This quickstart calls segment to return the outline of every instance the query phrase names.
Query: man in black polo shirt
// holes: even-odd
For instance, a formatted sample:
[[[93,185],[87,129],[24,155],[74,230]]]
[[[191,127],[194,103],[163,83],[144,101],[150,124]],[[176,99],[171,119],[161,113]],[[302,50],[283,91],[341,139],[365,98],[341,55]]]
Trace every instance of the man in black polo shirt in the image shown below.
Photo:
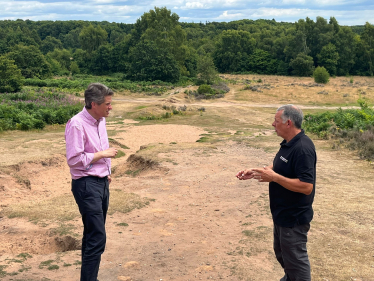
[[[315,193],[316,165],[317,158],[314,145],[310,138],[306,136],[301,128],[303,118],[303,114],[301,110],[295,106],[291,105],[286,105],[278,108],[273,125],[278,136],[283,138],[280,149],[275,157],[272,165],[262,168],[249,169],[238,172],[236,176],[239,180],[255,179],[261,182],[269,182],[269,187],[270,207],[273,219],[274,231],[274,251],[277,259],[285,271],[285,275],[280,281],[311,281],[310,266],[306,246],[308,233],[313,215],[312,205]]]

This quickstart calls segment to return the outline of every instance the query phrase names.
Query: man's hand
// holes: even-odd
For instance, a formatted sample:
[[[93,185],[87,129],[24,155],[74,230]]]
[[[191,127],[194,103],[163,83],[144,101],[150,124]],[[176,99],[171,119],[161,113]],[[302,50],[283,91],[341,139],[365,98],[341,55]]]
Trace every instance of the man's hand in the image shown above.
[[[245,180],[252,179],[254,177],[254,173],[252,169],[246,169],[248,170],[239,171],[236,175],[236,177],[240,180]]]
[[[109,185],[112,181],[112,179],[110,175],[107,176],[108,180]]]
[[[110,147],[112,148],[105,149],[107,150],[102,151],[102,155],[103,157],[101,158],[114,158],[116,155],[118,151],[116,148]]]
[[[94,163],[103,158],[114,158],[118,152],[117,149],[112,147],[105,150],[94,153],[94,157],[90,164]]]
[[[258,168],[252,169],[254,174],[253,178],[258,180],[260,182],[270,182],[274,181],[274,178],[276,174],[272,169],[268,167],[263,167],[265,168]]]

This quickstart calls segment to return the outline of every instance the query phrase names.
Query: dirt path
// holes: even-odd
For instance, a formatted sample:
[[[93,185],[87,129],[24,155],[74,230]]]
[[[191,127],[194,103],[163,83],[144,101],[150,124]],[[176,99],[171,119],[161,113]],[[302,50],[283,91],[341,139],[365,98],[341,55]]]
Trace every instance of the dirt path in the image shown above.
[[[108,124],[109,129],[116,134],[111,138],[128,147],[125,157],[113,160],[114,180],[111,186],[113,197],[120,192],[130,193],[151,199],[149,205],[127,213],[115,212],[107,217],[107,246],[102,258],[99,281],[123,280],[127,281],[248,280],[262,281],[277,280],[282,276],[282,271],[274,257],[272,247],[272,226],[267,191],[267,185],[253,181],[239,181],[234,177],[237,171],[245,167],[262,166],[271,162],[280,140],[269,129],[258,129],[254,135],[242,135],[243,142],[224,139],[212,144],[195,142],[209,130],[203,126],[164,124],[140,126],[122,118]],[[315,140],[318,153],[318,177],[315,204],[315,216],[310,233],[309,249],[313,271],[313,281],[341,280],[374,281],[374,227],[373,211],[374,201],[372,186],[373,168],[371,164],[361,160],[352,152],[341,150],[332,151],[327,141]],[[19,132],[14,139],[9,135],[0,142],[10,148],[1,150],[0,162],[15,165],[3,165],[0,174],[1,211],[19,203],[24,204],[29,216],[34,207],[44,208],[45,201],[50,204],[44,213],[63,212],[77,212],[70,190],[70,179],[63,153],[63,131],[58,131],[47,141],[42,139],[49,134],[33,134],[29,139]],[[36,281],[43,280],[63,281],[79,280],[80,266],[80,252],[75,244],[82,234],[82,225],[79,217],[62,221],[37,221],[26,218],[8,218],[4,216],[0,220],[0,280]],[[254,126],[269,121],[269,113],[259,114],[262,108],[276,108],[280,105],[275,99],[264,102],[238,102],[233,94],[222,101],[192,102],[187,106],[211,107],[215,114],[231,114],[225,117],[235,118],[240,115],[244,123],[249,119],[246,108],[257,107]],[[141,146],[148,146],[151,158],[156,158],[160,166],[138,173],[127,164],[126,158],[132,154],[142,155]],[[145,105],[165,102],[173,96],[175,105],[184,105],[184,100],[177,94],[164,98],[115,98],[115,104]],[[29,150],[33,160],[28,162],[26,153],[18,165],[8,159],[20,150],[23,154]],[[51,154],[44,160],[42,150],[50,143]],[[238,130],[229,123],[224,125],[226,130],[233,135]],[[338,108],[334,106],[325,107],[306,105],[302,108]],[[17,150],[11,150],[13,142],[17,142]],[[62,203],[67,204],[61,212],[58,206]],[[222,110],[229,107],[235,109],[227,113]],[[61,201],[49,201],[56,197]],[[35,154],[40,155],[40,159],[35,159]],[[31,149],[37,144],[38,150]]]

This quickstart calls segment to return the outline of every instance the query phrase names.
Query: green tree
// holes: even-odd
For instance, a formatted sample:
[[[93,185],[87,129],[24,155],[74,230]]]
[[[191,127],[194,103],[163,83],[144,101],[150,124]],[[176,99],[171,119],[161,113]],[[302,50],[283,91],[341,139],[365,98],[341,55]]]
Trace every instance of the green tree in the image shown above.
[[[76,49],[81,48],[81,46],[79,40],[79,35],[82,30],[81,28],[77,28],[73,30],[72,30],[67,34],[62,36],[62,40],[61,40],[65,49]]]
[[[130,41],[130,35],[127,35],[122,41],[115,45],[112,51],[112,58],[115,62],[112,67],[114,72],[122,72],[126,73],[128,70],[129,64],[129,60],[128,55],[129,57]]]
[[[89,73],[91,68],[91,65],[92,53],[88,53],[88,52],[81,49],[77,49],[73,55],[73,61],[75,61],[77,63],[81,73]]]
[[[55,59],[54,59],[49,56],[47,56],[45,57],[47,62],[49,63],[51,67],[51,71],[53,75],[57,75],[61,74],[61,73],[63,70],[60,63]]]
[[[357,39],[358,35],[354,34],[351,28],[343,26],[339,28],[339,31],[335,34],[333,42],[336,47],[336,50],[339,56],[337,67],[337,75],[341,75],[345,76],[350,74],[355,63],[357,48]]]
[[[80,70],[78,64],[74,61],[72,61],[70,67],[72,75],[79,74],[80,72]]]
[[[198,79],[202,82],[199,84],[212,84],[216,81],[218,80],[218,74],[211,56],[206,55],[204,56],[199,56],[198,60],[197,61],[197,67]]]
[[[107,41],[108,35],[106,31],[99,26],[94,27],[91,23],[90,25],[83,28],[79,35],[79,42],[82,47],[82,49],[88,51],[88,52],[92,52],[96,50],[103,44]]]
[[[42,42],[40,48],[43,54],[48,54],[46,53],[51,52],[55,49],[61,49],[63,48],[62,43],[60,40],[50,36],[47,36]]]
[[[275,74],[277,70],[277,61],[274,59],[272,59],[270,54],[266,51],[259,49],[255,49],[253,53],[249,58],[250,71],[260,74]]]
[[[364,56],[367,61],[368,65],[368,69],[369,75],[373,76],[374,66],[374,25],[372,25],[368,22],[366,22],[363,33],[362,32],[361,39],[362,46],[363,48]]]
[[[324,67],[328,71],[331,76],[335,76],[337,73],[337,67],[339,56],[339,55],[334,44],[329,43],[329,44],[323,47],[321,51],[317,56],[319,65]]]
[[[145,41],[147,42],[139,42],[136,46],[131,48],[129,52],[129,59],[130,63],[129,68],[127,75],[130,79],[140,81],[150,81],[159,80],[169,82],[174,82],[179,80],[180,73],[177,61],[174,58],[171,53],[169,53],[167,49],[160,48],[153,42]]]
[[[249,32],[245,31],[228,30],[222,32],[217,41],[215,50],[213,54],[214,62],[217,68],[221,72],[230,72],[247,71],[249,67],[248,66],[248,60],[254,49],[256,42],[251,36]]]
[[[17,45],[13,47],[12,52],[7,53],[6,57],[15,61],[15,63],[21,71],[22,75],[26,78],[38,78],[43,79],[47,78],[51,76],[51,66],[46,60],[44,56],[41,52],[37,47],[32,45],[31,46]]]
[[[111,73],[116,62],[113,60],[112,53],[113,47],[109,44],[108,44],[100,46],[97,50],[92,53],[91,66],[91,71],[96,74],[102,75],[103,74]]]
[[[22,89],[24,79],[21,73],[21,72],[14,63],[14,61],[9,59],[4,56],[0,56],[0,92],[4,93],[5,92],[16,92]]]
[[[291,60],[290,65],[293,69],[292,73],[297,76],[311,76],[314,70],[314,65],[313,58],[303,53],[299,53],[295,59]]]
[[[192,74],[186,68],[186,60],[188,57],[189,49],[186,44],[186,34],[179,23],[179,16],[175,13],[173,13],[165,7],[161,8],[155,7],[154,10],[150,10],[149,12],[143,14],[140,19],[137,20],[131,33],[131,37],[129,42],[129,46],[133,47],[140,43],[140,44],[147,45],[149,41],[159,49],[163,49],[178,63],[179,71],[182,75],[188,76]]]
[[[72,58],[72,55],[68,50],[64,49],[54,49],[53,51],[47,54],[47,57],[49,57],[58,61],[62,68],[62,69],[66,70],[70,70],[70,66]]]
[[[330,78],[328,71],[323,67],[318,66],[314,71],[313,74],[314,79],[316,83],[321,83],[326,84],[329,80],[329,76]]]

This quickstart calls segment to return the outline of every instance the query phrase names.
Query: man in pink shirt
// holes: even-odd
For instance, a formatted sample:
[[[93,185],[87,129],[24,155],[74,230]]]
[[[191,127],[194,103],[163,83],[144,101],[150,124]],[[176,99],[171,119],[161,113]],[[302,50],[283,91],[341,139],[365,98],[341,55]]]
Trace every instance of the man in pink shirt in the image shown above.
[[[105,117],[109,116],[111,106],[113,91],[103,84],[97,83],[91,83],[85,91],[85,106],[82,111],[73,117],[67,122],[65,132],[67,162],[70,168],[70,172],[72,177],[72,191],[82,217],[84,228],[82,242],[82,254],[81,281],[97,281],[98,272],[102,253],[104,252],[106,240],[105,223],[109,202],[109,185],[111,181],[111,158],[114,158],[117,153],[117,149],[109,147],[109,143],[107,134]]]

